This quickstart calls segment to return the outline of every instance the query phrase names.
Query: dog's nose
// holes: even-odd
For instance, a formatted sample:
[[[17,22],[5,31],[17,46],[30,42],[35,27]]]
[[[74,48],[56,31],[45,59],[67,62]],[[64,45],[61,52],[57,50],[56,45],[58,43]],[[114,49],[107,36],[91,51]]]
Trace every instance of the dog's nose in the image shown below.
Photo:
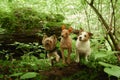
[[[82,40],[82,37],[79,37],[79,40]]]
[[[46,43],[46,45],[49,45],[49,43]]]

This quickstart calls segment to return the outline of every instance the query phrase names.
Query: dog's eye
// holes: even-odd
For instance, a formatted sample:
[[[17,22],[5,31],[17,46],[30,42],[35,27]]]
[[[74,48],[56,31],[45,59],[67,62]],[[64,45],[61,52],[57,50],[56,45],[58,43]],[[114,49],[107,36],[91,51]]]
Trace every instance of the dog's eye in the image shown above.
[[[52,43],[52,41],[49,42]]]
[[[86,35],[83,36],[86,37]]]

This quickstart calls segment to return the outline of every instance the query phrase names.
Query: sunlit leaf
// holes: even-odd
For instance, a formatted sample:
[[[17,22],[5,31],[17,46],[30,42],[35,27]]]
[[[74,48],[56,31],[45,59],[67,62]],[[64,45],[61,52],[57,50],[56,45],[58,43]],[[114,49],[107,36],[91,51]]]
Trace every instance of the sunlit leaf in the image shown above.
[[[37,73],[35,72],[29,72],[27,73],[26,73],[19,78],[22,79],[28,79],[33,78],[37,76]]]
[[[113,65],[103,62],[99,62],[99,64],[105,67],[111,67]]]
[[[99,64],[105,67],[104,70],[107,74],[114,76],[118,78],[120,77],[120,67],[115,65],[110,64],[102,62],[99,62]]]
[[[120,77],[120,69],[113,67],[109,68],[105,68],[104,71],[108,74],[114,76],[118,78]]]
[[[111,67],[115,68],[120,69],[120,67],[118,66],[107,63],[103,62],[99,62],[99,64],[105,67]]]

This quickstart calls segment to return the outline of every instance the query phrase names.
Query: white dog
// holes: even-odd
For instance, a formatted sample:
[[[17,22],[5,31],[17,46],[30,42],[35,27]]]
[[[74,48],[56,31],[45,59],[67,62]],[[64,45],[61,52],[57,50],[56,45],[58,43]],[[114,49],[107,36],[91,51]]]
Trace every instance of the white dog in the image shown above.
[[[80,29],[77,39],[76,44],[76,62],[79,62],[80,61],[80,57],[81,55],[85,56],[85,60],[88,61],[88,58],[87,58],[91,53],[90,42],[89,38],[90,40],[90,38],[93,34],[89,32],[86,32],[82,29]]]

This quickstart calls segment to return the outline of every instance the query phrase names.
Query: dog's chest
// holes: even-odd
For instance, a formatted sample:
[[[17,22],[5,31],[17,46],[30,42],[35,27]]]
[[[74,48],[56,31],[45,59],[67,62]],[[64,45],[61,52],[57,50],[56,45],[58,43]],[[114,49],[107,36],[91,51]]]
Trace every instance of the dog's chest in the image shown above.
[[[62,48],[66,48],[71,47],[72,43],[72,42],[71,38],[65,39],[62,38],[61,41],[60,45]]]
[[[85,42],[80,42],[82,41],[77,40],[76,44],[76,48],[78,51],[85,52],[90,50],[90,41],[89,40]]]

